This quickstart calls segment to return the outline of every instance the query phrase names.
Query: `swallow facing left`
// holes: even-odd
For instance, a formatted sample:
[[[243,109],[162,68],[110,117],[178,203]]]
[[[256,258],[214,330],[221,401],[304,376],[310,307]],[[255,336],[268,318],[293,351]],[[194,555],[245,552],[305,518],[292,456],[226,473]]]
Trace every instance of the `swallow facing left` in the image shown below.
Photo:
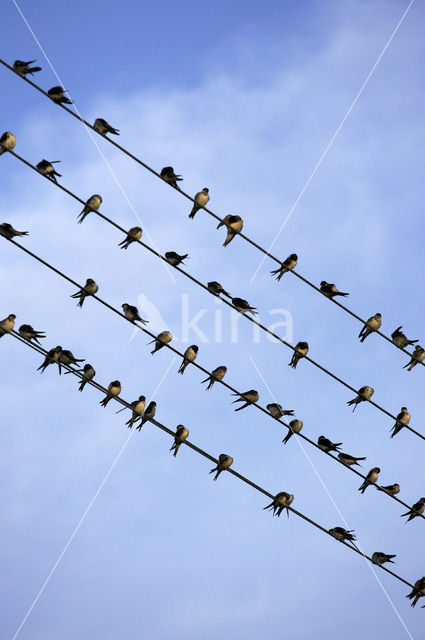
[[[141,395],[136,401],[131,402],[132,411],[132,415],[130,419],[125,422],[126,426],[131,429],[134,423],[140,419],[145,409],[145,404],[146,400],[145,396]],[[122,411],[124,409],[122,409],[117,412]]]
[[[186,350],[183,357],[183,360],[179,368],[178,373],[183,374],[189,363],[190,363],[194,362],[197,356],[199,348],[197,345],[190,345]]]
[[[370,400],[374,392],[374,388],[367,386],[362,386],[358,391],[358,395],[353,399],[347,402],[348,406],[354,405],[353,412],[359,403]]]
[[[122,307],[125,317],[129,320],[134,323],[137,321],[143,324],[144,325],[148,324],[148,320],[142,319],[136,307],[125,303],[122,306]]]
[[[403,349],[410,345],[416,344],[420,340],[409,340],[406,335],[402,331],[402,326],[399,326],[391,335],[392,340],[395,345],[400,348]]]
[[[344,296],[344,297],[349,295],[349,293],[340,292],[337,288],[335,284],[331,283],[327,283],[326,281],[321,281],[320,286],[320,291],[327,297],[331,299],[332,299],[337,296]]]
[[[4,237],[9,240],[14,238],[15,237],[19,237],[28,235],[29,232],[25,231],[21,232],[14,229],[11,224],[5,222],[1,224],[0,225],[0,235]]]
[[[381,313],[377,313],[368,319],[366,323],[362,328],[358,336],[360,338],[360,342],[362,342],[372,333],[378,330],[381,326],[382,321],[381,318],[382,318]]]
[[[79,225],[81,224],[87,215],[92,211],[97,211],[102,203],[102,198],[99,194],[94,194],[87,200],[83,209],[77,217]]]
[[[283,416],[287,415],[292,416],[294,415],[294,410],[284,410],[282,406],[280,404],[276,403],[270,403],[266,407],[270,413],[274,418],[278,419]]]
[[[421,597],[425,595],[425,577],[422,577],[422,578],[415,582],[414,587],[412,590],[406,597],[413,600],[411,606],[414,607],[419,599]]]
[[[86,359],[79,359],[74,356],[70,350],[61,350],[60,354],[59,355],[59,367],[61,370],[60,364],[63,364],[67,366],[74,365],[78,365],[79,362],[82,362]]]
[[[423,497],[418,500],[418,502],[413,505],[409,511],[404,514],[401,515],[401,517],[405,516],[409,516],[406,522],[408,522],[416,517],[417,517],[421,516],[424,512],[425,508],[425,497]]]
[[[209,473],[212,474],[210,473],[216,472],[216,474],[213,479],[215,482],[222,471],[229,469],[229,468],[233,463],[233,458],[230,456],[226,454],[220,454],[218,458],[218,463],[216,467],[212,469]]]
[[[181,264],[186,264],[182,261],[188,258],[188,254],[180,255],[173,251],[169,251],[164,254],[166,259],[168,263],[175,267],[179,266]]]
[[[140,422],[136,428],[136,430],[140,431],[145,423],[149,420],[153,419],[156,413],[156,402],[152,401],[151,401],[148,406],[144,412]]]
[[[110,400],[115,397],[119,396],[120,393],[122,388],[119,380],[113,380],[108,386],[107,393],[104,399],[99,403],[104,407],[106,407]]]
[[[296,344],[290,363],[287,365],[290,366],[294,369],[297,367],[299,360],[306,356],[309,350],[308,342],[301,341]]]
[[[412,354],[410,362],[406,364],[403,368],[407,368],[409,372],[419,363],[423,362],[425,359],[425,349],[419,345],[416,345],[416,346]]]
[[[155,354],[154,353],[162,348],[171,341],[173,337],[171,332],[169,331],[163,331],[153,340],[148,343],[149,344],[153,344],[151,343],[155,342],[155,346],[154,348],[151,352],[151,354]]]
[[[54,102],[58,104],[72,104],[72,102],[65,94],[66,90],[59,86],[55,86],[48,90],[47,94],[52,100]]]
[[[138,241],[142,236],[142,229],[137,226],[132,228],[128,231],[126,238],[117,245],[121,247],[121,248],[127,250],[131,243]]]
[[[75,299],[79,299],[77,306],[82,308],[84,301],[87,296],[91,296],[96,294],[99,288],[96,282],[91,278],[87,278],[85,285],[77,292],[71,295],[70,297]]]
[[[341,462],[347,466],[357,465],[358,466],[362,466],[360,465],[359,465],[358,461],[361,460],[361,461],[366,460],[366,457],[355,457],[349,454],[343,453],[339,453],[338,458]]]
[[[175,458],[181,445],[187,438],[189,434],[189,430],[183,425],[178,425],[176,430],[174,442],[169,451],[174,451],[173,455]]]
[[[368,473],[364,481],[360,487],[359,486],[359,491],[363,494],[367,488],[370,484],[374,484],[377,482],[379,473],[380,473],[380,468],[376,467],[373,467]]]
[[[37,72],[41,71],[41,67],[37,66],[33,67],[30,66],[37,60],[23,61],[19,60],[15,60],[13,65],[13,69],[17,74],[21,76],[32,75]]]
[[[53,166],[53,164],[61,162],[62,161],[48,161],[44,159],[39,162],[36,166],[37,171],[43,175],[51,179],[57,184],[56,176],[61,177],[61,174],[58,173]]]
[[[395,425],[392,427],[391,432],[390,438],[392,438],[400,432],[403,427],[407,425],[410,421],[411,416],[406,407],[401,407],[401,411],[397,416]]]
[[[96,374],[96,372],[92,365],[87,363],[82,369],[78,369],[77,372],[82,374],[82,378],[80,381],[78,391],[82,392],[86,384],[93,379]],[[66,371],[65,375],[72,373],[71,371]]]
[[[227,235],[223,245],[225,247],[229,244],[234,237],[242,231],[243,225],[243,221],[241,217],[236,215],[228,215],[218,224],[217,229],[224,225],[227,227]]]
[[[288,493],[283,491],[276,494],[272,502],[264,507],[263,510],[269,509],[273,511],[273,516],[279,517],[284,509],[286,508],[287,514],[289,518],[289,507],[293,501],[294,495]]]
[[[36,370],[41,370],[41,373],[44,373],[45,370],[49,365],[57,363],[59,370],[59,374],[61,374],[61,365],[59,361],[60,355],[62,348],[61,346],[56,346],[56,347],[48,351],[43,362]]]
[[[398,483],[394,483],[396,484],[386,486],[382,486],[379,488],[385,492],[391,495],[395,495],[399,493],[400,491],[400,486]]]
[[[163,168],[160,173],[160,177],[167,183],[174,187],[174,188],[179,189],[177,182],[184,179],[179,175],[175,174],[173,167],[169,166]]]
[[[119,130],[111,126],[105,119],[101,118],[97,118],[95,121],[93,126],[96,131],[102,135],[107,135],[105,134],[109,133],[116,135],[119,135]]]
[[[236,310],[242,314],[246,313],[250,313],[253,315],[258,315],[256,308],[252,307],[246,300],[236,297],[232,299],[232,303]]]
[[[210,390],[215,382],[217,381],[221,381],[224,377],[227,372],[227,367],[223,365],[218,367],[212,371],[210,375],[206,379],[201,382],[202,383],[208,382],[208,384],[206,388],[206,390]]]
[[[14,329],[16,316],[15,314],[10,314],[10,315],[1,321],[0,322],[0,338],[6,334],[7,333],[9,333]]]
[[[281,266],[274,270],[270,272],[272,275],[277,275],[277,281],[280,281],[283,275],[290,270],[294,269],[297,264],[298,256],[294,253],[289,256],[283,261]]]
[[[293,419],[295,420],[290,421],[289,425],[290,427],[287,434],[283,440],[281,441],[285,444],[287,443],[294,433],[298,434],[301,430],[303,426],[303,421],[298,419]]]
[[[0,155],[1,155],[7,151],[12,151],[16,144],[16,138],[14,134],[8,131],[5,131],[0,138]]]
[[[240,397],[236,399],[233,403],[244,402],[246,403],[235,409],[236,412],[245,408],[254,403],[258,402],[259,398],[259,393],[255,390],[250,390],[248,391],[241,394],[233,393],[231,395],[239,395]]]
[[[213,281],[207,283],[208,292],[209,291],[213,294],[218,296],[221,294],[230,298],[232,297],[221,285],[221,284],[215,281]]]
[[[196,193],[194,200],[194,204],[189,216],[190,219],[193,219],[198,210],[206,205],[210,199],[209,194],[209,188],[203,188],[200,192]]]
[[[320,449],[327,453],[329,453],[333,451],[337,452],[340,450],[340,446],[344,443],[334,443],[324,436],[322,434],[318,439],[317,443]]]
[[[29,342],[33,341],[41,345],[39,339],[44,339],[46,336],[44,332],[40,332],[33,329],[31,325],[24,324],[20,326],[18,331],[22,338],[23,338]]]
[[[386,562],[394,563],[392,559],[393,558],[397,556],[394,554],[386,554],[382,552],[374,552],[372,555],[372,562],[380,566]]]
[[[344,528],[340,527],[335,527],[328,530],[329,534],[333,536],[336,540],[341,541],[355,541],[356,539],[355,535],[353,535],[354,531],[355,530],[345,530]]]

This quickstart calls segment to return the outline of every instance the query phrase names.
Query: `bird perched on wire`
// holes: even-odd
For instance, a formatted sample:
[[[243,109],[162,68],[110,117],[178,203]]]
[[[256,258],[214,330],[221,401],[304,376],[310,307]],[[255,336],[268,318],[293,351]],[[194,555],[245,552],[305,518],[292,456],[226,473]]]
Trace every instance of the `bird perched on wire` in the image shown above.
[[[87,296],[91,296],[96,294],[99,288],[96,282],[91,278],[87,278],[85,285],[78,291],[69,297],[79,300],[77,304],[78,307],[82,308],[84,301]]]
[[[269,403],[266,408],[272,416],[274,418],[278,419],[283,416],[287,415],[292,416],[294,415],[294,410],[285,410],[280,404],[276,403]]]
[[[425,497],[423,497],[418,500],[418,502],[413,505],[409,511],[404,514],[401,515],[401,517],[405,516],[409,516],[406,522],[408,522],[416,517],[417,517],[421,516],[424,512],[425,508]]]
[[[78,391],[82,392],[86,384],[93,379],[96,374],[95,370],[91,364],[88,363],[81,369],[70,371],[65,371],[65,375],[73,373],[75,371],[82,374],[82,378],[80,381]]]
[[[246,300],[236,297],[231,300],[233,305],[238,312],[243,313],[250,313],[253,315],[258,315],[256,308],[252,307]]]
[[[142,230],[140,227],[136,226],[129,230],[125,239],[123,240],[117,245],[126,250],[132,243],[138,241],[142,236]]]
[[[332,299],[337,296],[342,296],[346,297],[350,294],[345,292],[340,292],[337,288],[335,284],[331,283],[327,283],[326,281],[321,281],[320,286],[320,291],[327,297],[331,299]]]
[[[360,461],[366,460],[366,457],[355,457],[349,454],[343,453],[342,452],[338,454],[338,458],[344,465],[349,466],[362,466],[357,462]]]
[[[303,421],[298,419],[293,419],[295,420],[290,421],[289,425],[290,427],[287,434],[283,440],[281,441],[285,444],[289,441],[293,434],[296,433],[298,434],[301,430],[303,426]]]
[[[63,176],[57,172],[53,166],[53,164],[62,162],[60,161],[48,161],[44,159],[39,162],[36,166],[37,171],[41,174],[51,179],[57,184],[56,176],[61,177]]]
[[[193,219],[198,210],[206,205],[210,199],[209,194],[209,188],[204,188],[199,192],[195,194],[194,200],[194,204],[189,216],[190,219]]]
[[[59,370],[59,374],[61,374],[61,365],[59,360],[61,351],[62,351],[62,346],[56,346],[56,347],[48,351],[43,362],[36,370],[41,370],[41,373],[44,373],[45,370],[49,365],[57,363]]]
[[[367,488],[370,484],[374,484],[377,482],[379,473],[380,473],[380,468],[376,467],[373,467],[368,473],[364,481],[360,487],[359,486],[359,491],[363,494]]]
[[[52,100],[54,102],[58,104],[72,104],[72,102],[65,94],[66,90],[60,86],[54,86],[48,90],[47,94]]]
[[[403,349],[408,346],[419,342],[419,340],[409,340],[406,335],[402,331],[402,326],[401,324],[391,335],[392,340],[395,345],[400,348]]]
[[[215,281],[212,281],[207,284],[208,291],[215,295],[219,296],[221,294],[230,298],[232,297],[221,285],[221,284]]]
[[[10,314],[10,315],[1,321],[0,322],[0,338],[6,334],[7,333],[9,333],[14,329],[16,316],[15,314]]]
[[[236,412],[241,410],[245,408],[254,403],[258,402],[259,398],[259,392],[253,389],[248,391],[241,394],[236,393],[232,393],[233,396],[237,395],[241,396],[231,403],[245,402],[246,403],[235,409]]]
[[[189,430],[183,425],[178,425],[175,433],[175,437],[174,442],[169,451],[174,451],[173,455],[175,458],[181,445],[187,438],[189,434]]]
[[[116,135],[119,135],[119,130],[111,126],[105,119],[101,118],[97,118],[94,122],[93,128],[99,133],[102,135],[107,135],[105,134],[109,133]]]
[[[382,321],[381,318],[382,318],[381,313],[377,313],[368,319],[366,323],[362,328],[358,336],[360,338],[360,342],[364,342],[365,339],[372,333],[378,330],[381,326]]]
[[[318,437],[317,443],[320,449],[327,453],[329,453],[333,451],[338,452],[343,443],[334,443],[324,436],[322,435]]]
[[[344,528],[340,527],[335,527],[328,530],[329,534],[339,541],[351,541],[351,542],[356,540],[356,536],[352,534],[354,534],[354,530],[345,530]]]
[[[189,363],[194,362],[197,356],[199,348],[197,345],[190,345],[184,353],[183,360],[178,370],[178,373],[183,374]]]
[[[151,401],[148,406],[144,412],[140,422],[135,429],[140,431],[145,423],[149,420],[153,419],[156,413],[156,402],[152,401]]]
[[[15,230],[11,224],[5,222],[1,224],[0,225],[0,235],[10,240],[14,238],[15,237],[20,237],[25,236],[29,234],[29,232],[25,231],[19,231]]]
[[[78,223],[82,223],[86,216],[92,211],[97,211],[102,203],[102,198],[99,194],[94,194],[87,200],[83,209],[78,216]]]
[[[167,166],[162,169],[160,173],[160,177],[168,184],[177,189],[179,189],[177,182],[184,179],[179,175],[175,174],[173,167]]]
[[[406,597],[407,598],[413,600],[411,606],[414,607],[419,599],[421,597],[425,595],[425,577],[423,577],[416,581],[412,590]]]
[[[394,554],[386,554],[382,552],[374,552],[372,555],[372,562],[377,565],[381,566],[386,562],[394,563],[392,559],[396,557],[396,555]]]
[[[419,363],[417,362],[422,363],[425,359],[425,349],[420,346],[421,345],[416,345],[416,346],[411,356],[411,360],[402,368],[406,368],[409,372]]]
[[[142,319],[136,307],[125,303],[121,305],[125,316],[128,320],[134,323],[137,321],[143,324],[144,325],[148,324],[148,320]]]
[[[151,344],[155,342],[155,346],[154,348],[151,352],[151,354],[155,354],[154,353],[162,348],[172,340],[173,336],[171,332],[167,330],[158,334],[158,336],[147,344]]]
[[[12,151],[16,144],[16,139],[15,135],[11,132],[7,131],[8,132],[4,132],[0,138],[0,155],[1,155],[7,151]]]
[[[206,388],[206,390],[210,390],[215,382],[217,381],[221,381],[224,377],[227,372],[227,367],[223,365],[214,369],[211,373],[206,379],[201,382],[202,383],[208,382],[208,384]]]
[[[188,258],[188,254],[180,255],[173,251],[169,251],[165,253],[165,257],[168,263],[175,267],[179,266],[181,264],[186,264],[182,261]]]
[[[218,463],[216,467],[209,471],[210,474],[214,472],[216,472],[216,474],[213,479],[215,482],[222,471],[229,469],[230,467],[233,463],[233,458],[230,456],[226,454],[220,454],[218,458]]]
[[[263,510],[269,509],[273,511],[273,516],[279,517],[284,509],[286,508],[287,514],[289,518],[289,507],[292,503],[295,496],[284,491],[276,494],[272,502],[264,507]]]
[[[401,412],[397,415],[396,422],[392,428],[390,438],[392,438],[400,432],[403,427],[407,425],[410,421],[411,416],[406,407],[401,407]]]
[[[236,215],[228,215],[218,224],[217,229],[224,225],[227,227],[227,235],[223,245],[225,247],[229,244],[234,237],[242,231],[243,225],[243,221],[241,217]]]
[[[287,364],[294,369],[297,367],[299,360],[306,356],[309,350],[308,342],[301,341],[296,344],[290,363]]]
[[[74,356],[70,350],[61,350],[60,354],[59,355],[59,363],[67,366],[74,365],[78,365],[79,362],[82,362],[86,359],[79,359]]]
[[[13,69],[18,75],[22,76],[31,75],[42,70],[42,68],[38,66],[30,67],[37,60],[23,61],[19,60],[15,60],[13,64]]]
[[[362,386],[358,391],[358,395],[347,403],[348,406],[354,405],[353,410],[354,411],[358,404],[364,401],[369,401],[372,396],[374,392],[374,388],[367,386]]]
[[[24,324],[19,327],[18,331],[22,338],[23,338],[29,342],[33,341],[40,345],[41,345],[39,339],[44,339],[46,336],[44,332],[40,332],[33,329],[31,325]]]
[[[114,380],[108,385],[107,394],[106,394],[104,399],[100,401],[100,404],[105,408],[111,399],[116,397],[120,394],[122,389],[121,384],[119,380]]]
[[[297,254],[294,253],[289,256],[282,262],[280,267],[270,272],[273,275],[277,275],[277,281],[279,281],[285,273],[295,268],[298,258]]]
[[[130,403],[132,410],[132,415],[130,419],[125,422],[126,426],[131,429],[136,421],[140,419],[145,409],[145,405],[146,399],[144,395],[140,395],[138,399]],[[128,407],[124,407],[116,412],[117,413],[125,410]]]
[[[391,495],[395,495],[399,493],[400,491],[400,486],[398,483],[394,483],[394,484],[386,486],[381,486],[380,489],[387,493]]]

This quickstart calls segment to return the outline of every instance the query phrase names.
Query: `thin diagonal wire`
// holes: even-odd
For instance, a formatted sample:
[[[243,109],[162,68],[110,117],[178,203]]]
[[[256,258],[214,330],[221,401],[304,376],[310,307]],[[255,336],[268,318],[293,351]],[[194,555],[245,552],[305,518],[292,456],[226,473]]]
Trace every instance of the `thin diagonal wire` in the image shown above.
[[[57,274],[81,290],[82,286],[38,256],[13,240],[10,240],[13,244]],[[156,339],[155,335],[145,328],[135,324],[130,320],[120,311],[96,295],[92,295],[92,297],[125,320],[151,337]],[[350,471],[365,480],[367,478],[355,469],[342,463],[339,459],[328,452],[323,451],[316,443],[303,434],[297,434],[323,453],[324,453]],[[291,430],[291,425],[278,418],[274,418],[267,409],[256,403],[251,404],[277,422]],[[389,494],[382,489],[376,484],[372,484],[375,488],[410,510],[410,506],[395,496]],[[230,390],[236,395],[243,396],[241,392],[222,380],[215,380],[223,386]],[[211,372],[195,361],[190,363],[205,374],[212,376]],[[169,344],[164,344],[164,346],[184,359],[184,355]],[[420,514],[421,518],[425,519],[424,515]]]

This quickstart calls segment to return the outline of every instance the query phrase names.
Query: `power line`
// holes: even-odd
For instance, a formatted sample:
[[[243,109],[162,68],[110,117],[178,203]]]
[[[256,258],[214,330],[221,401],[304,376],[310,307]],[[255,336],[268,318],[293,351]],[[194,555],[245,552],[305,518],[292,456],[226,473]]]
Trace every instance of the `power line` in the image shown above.
[[[98,132],[93,125],[88,122],[65,105],[61,103],[55,103],[75,118],[80,121],[87,127],[94,131],[144,168],[164,182],[159,173],[151,167],[114,140]],[[279,259],[243,233],[238,233],[238,235],[258,250],[281,266],[283,261]],[[0,63],[40,92],[51,100],[46,91],[24,76],[17,74],[11,66],[0,58]],[[342,309],[364,325],[368,322],[340,302],[334,299],[330,299],[331,302]],[[289,272],[322,295],[323,295],[319,288],[312,282],[293,269]],[[395,345],[392,339],[378,329],[373,332],[378,334],[394,347],[402,351],[412,358],[412,354],[404,348]],[[205,206],[200,206],[200,208],[205,210],[208,214],[220,222],[223,219]],[[179,187],[175,191],[194,203],[194,198],[185,192]],[[425,362],[418,362],[423,366],[425,366]]]

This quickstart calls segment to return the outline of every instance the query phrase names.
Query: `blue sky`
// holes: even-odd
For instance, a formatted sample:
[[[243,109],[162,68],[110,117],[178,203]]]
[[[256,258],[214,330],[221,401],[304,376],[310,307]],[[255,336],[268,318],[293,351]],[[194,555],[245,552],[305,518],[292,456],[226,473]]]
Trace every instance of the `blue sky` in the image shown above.
[[[183,188],[193,194],[208,185],[214,212],[241,214],[245,232],[265,246],[273,239],[408,3],[357,2],[179,3],[66,3],[19,4],[81,113],[91,121],[101,115],[121,130],[120,142],[157,169],[171,163],[184,178]],[[207,462],[183,446],[175,461],[168,450],[172,442],[150,424],[133,436],[19,636],[35,640],[58,637],[147,638],[215,638],[224,630],[235,638],[333,638],[386,637],[409,637],[365,561],[293,516],[275,519],[261,509],[266,501],[226,473],[213,484]],[[299,271],[318,284],[323,278],[350,292],[347,305],[366,318],[380,310],[387,335],[402,323],[408,336],[423,339],[423,174],[424,152],[423,6],[415,3],[275,246],[276,255],[299,254]],[[242,390],[258,388],[262,405],[272,401],[252,363],[253,359],[279,403],[293,409],[314,441],[323,433],[355,455],[366,456],[363,472],[380,465],[382,484],[401,483],[400,497],[411,504],[424,494],[422,443],[406,432],[389,441],[390,420],[369,405],[352,412],[345,404],[352,394],[306,363],[289,370],[290,350],[263,337],[255,344],[250,323],[240,318],[238,342],[230,343],[230,311],[175,272],[175,284],[157,258],[136,247],[122,253],[116,246],[122,238],[113,228],[92,216],[76,226],[77,203],[6,154],[0,158],[3,219],[31,233],[22,243],[80,282],[95,277],[102,297],[118,307],[126,301],[157,312],[174,333],[182,351],[182,300],[188,300],[190,313],[207,310],[199,325],[211,341],[200,344],[198,362],[209,369],[226,363],[228,383]],[[137,223],[133,207],[159,251],[189,252],[187,269],[205,283],[213,279],[257,307],[266,325],[274,321],[271,310],[284,309],[293,319],[293,342],[308,339],[312,357],[355,386],[373,385],[376,401],[394,413],[407,404],[415,428],[424,432],[423,370],[402,371],[407,358],[375,335],[358,344],[359,324],[289,274],[277,284],[267,261],[252,284],[250,280],[262,256],[237,238],[224,250],[223,234],[205,214],[188,221],[189,203],[97,137],[113,176],[83,127],[6,70],[2,70],[2,129],[17,133],[17,152],[32,162],[61,159],[62,183],[84,198],[98,192],[104,197],[103,211],[127,228]],[[1,399],[4,460],[2,478],[2,561],[6,607],[1,635],[11,638],[128,436],[124,413],[115,415],[112,403],[102,410],[94,388],[77,394],[77,381],[49,369],[40,377],[38,355],[11,339],[3,338]],[[206,394],[194,367],[178,377],[176,359],[157,395],[158,419],[170,427],[186,424],[192,441],[213,454],[230,453],[236,469],[272,492],[287,490],[295,495],[294,507],[328,527],[344,524],[305,454],[309,457],[365,551],[397,553],[395,570],[412,582],[423,575],[421,520],[405,525],[400,506],[371,489],[360,495],[356,477],[307,445],[304,453],[294,438],[284,447],[278,425],[252,408],[234,414],[229,393],[217,385]],[[61,344],[94,364],[99,382],[121,379],[126,400],[153,393],[174,358],[164,349],[152,358],[145,337],[90,299],[80,311],[70,296],[75,290],[11,245],[0,244],[1,318],[11,313],[47,333],[46,348]],[[36,81],[45,89],[58,83],[12,3],[2,7],[2,58],[37,59],[43,69]],[[380,571],[378,575],[413,638],[420,638],[423,611],[410,608],[402,585]],[[213,341],[215,312],[223,312],[223,341]]]

